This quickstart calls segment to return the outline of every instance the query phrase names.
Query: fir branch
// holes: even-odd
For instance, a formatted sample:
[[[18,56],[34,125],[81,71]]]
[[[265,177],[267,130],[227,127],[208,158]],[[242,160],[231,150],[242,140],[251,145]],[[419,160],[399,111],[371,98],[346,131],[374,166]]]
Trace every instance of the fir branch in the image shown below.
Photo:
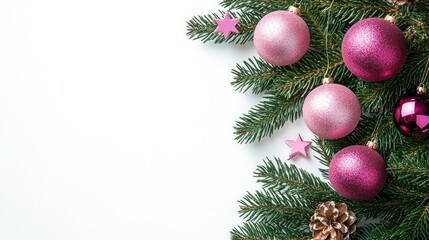
[[[262,192],[258,191],[253,194],[248,193],[243,199],[239,201],[240,205],[240,216],[248,221],[259,222],[270,222],[283,223],[287,218],[287,222],[292,224],[296,227],[302,225],[308,224],[308,216],[312,214],[312,209],[306,207],[305,200],[295,198],[295,197],[289,194],[285,195],[280,192],[267,189]]]
[[[365,226],[361,227],[359,227],[359,229],[353,237],[353,239],[362,240],[394,240],[390,235],[392,234],[393,230],[392,230],[394,226],[386,224],[378,223],[380,224],[369,224]]]
[[[428,235],[429,223],[429,202],[427,198],[426,201],[419,207],[414,209],[410,209],[410,211],[405,217],[404,221],[397,227],[395,232],[392,237],[395,239],[420,239],[422,240],[427,239]]]
[[[317,145],[311,147],[316,153],[314,156],[319,162],[323,164],[326,168],[319,168],[320,173],[321,173],[325,180],[329,180],[328,172],[328,168],[331,160],[334,154],[331,150],[327,147],[326,140],[322,139],[323,138],[316,137],[316,139],[312,141]]]
[[[389,169],[400,185],[401,188],[405,188],[408,190],[413,190],[417,191],[428,192],[422,197],[429,197],[429,170],[427,158],[421,158],[421,156],[417,156],[410,158],[406,156],[401,157],[397,154],[392,154],[389,159]]]
[[[233,34],[227,39],[220,33],[215,33],[214,31],[217,26],[213,19],[221,19],[225,15],[224,11],[219,10],[219,14],[217,13],[213,13],[208,15],[204,15],[196,16],[187,22],[187,35],[190,39],[195,40],[200,40],[204,43],[211,41],[217,44],[222,43],[230,43],[243,44],[252,40],[253,38],[253,32],[257,22],[259,21],[259,18],[254,15],[250,14],[245,14],[230,12],[232,18],[240,18],[240,22],[238,23],[237,28],[239,30],[239,34]]]
[[[377,17],[384,17],[388,14],[401,16],[406,15],[398,10],[392,3],[387,0],[371,1],[373,0],[336,0],[332,6],[332,12],[336,13],[334,18],[340,21],[345,23],[352,24],[364,18]],[[331,0],[307,0],[302,3],[313,8],[316,12],[320,12],[324,8],[325,8],[331,4]],[[349,14],[352,12],[354,14]]]
[[[321,81],[325,74],[326,70],[326,66],[321,66],[315,69],[298,69],[301,65],[300,63],[298,66],[295,66],[295,71],[291,72],[279,80],[277,85],[279,85],[277,88],[280,94],[287,96],[292,92],[296,91],[299,89],[303,89],[303,96],[307,95],[311,90],[320,85]],[[338,60],[328,67],[328,70],[333,73],[333,79],[342,79],[347,70],[342,60]],[[307,59],[302,59],[302,65],[308,66],[315,66],[305,60]],[[321,59],[319,58],[314,58],[312,59]]]
[[[231,239],[234,240],[308,240],[309,230],[304,231],[300,229],[293,228],[281,226],[281,227],[275,225],[271,223],[263,223],[245,222],[243,225],[233,229],[231,232]]]
[[[407,141],[403,141],[402,147],[396,151],[396,152],[402,156],[402,157],[411,159],[411,158],[423,160],[423,164],[427,164],[424,166],[429,169],[429,161],[426,160],[429,159],[429,151],[422,151],[422,149],[429,149],[429,142],[425,141],[422,141],[407,139]]]
[[[300,117],[301,113],[301,109],[303,101],[302,97],[302,90],[295,93],[291,98],[287,99],[285,97],[269,93],[263,99],[260,103],[255,106],[246,114],[239,119],[241,120],[236,122],[235,130],[236,140],[240,143],[249,143],[256,140],[260,141],[264,137],[271,136],[275,130],[280,129],[284,125],[286,121],[293,121]]]
[[[297,195],[305,197],[305,199],[310,201],[310,206],[314,206],[323,201],[333,200],[332,198],[338,199],[338,197],[332,190],[329,185],[313,175],[292,165],[288,165],[284,163],[278,158],[274,158],[274,161],[267,158],[263,165],[259,165],[254,175],[258,178],[258,182],[262,183],[264,188],[285,193],[289,195]]]
[[[235,9],[240,9],[244,11],[242,12],[247,12],[252,11],[250,12],[260,13],[262,17],[263,16],[268,13],[277,10],[284,10],[286,9],[296,1],[288,0],[224,0],[220,3],[222,7],[226,8]]]
[[[272,89],[275,81],[278,78],[285,74],[284,68],[271,65],[267,63],[263,60],[258,58],[254,58],[252,59],[248,59],[248,61],[244,61],[242,65],[237,64],[236,69],[232,70],[232,73],[235,75],[234,80],[231,84],[235,87],[235,90],[241,92],[245,92],[251,89],[253,94],[260,94]]]

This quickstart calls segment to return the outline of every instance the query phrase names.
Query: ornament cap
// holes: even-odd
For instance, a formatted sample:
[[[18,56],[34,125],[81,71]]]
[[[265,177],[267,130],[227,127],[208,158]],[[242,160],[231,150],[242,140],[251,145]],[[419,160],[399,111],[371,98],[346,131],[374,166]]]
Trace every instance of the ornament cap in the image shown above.
[[[396,25],[397,23],[397,19],[394,17],[390,15],[387,15],[385,18],[385,20],[390,21],[388,22],[392,22],[391,23]]]
[[[410,7],[414,5],[415,4],[415,0],[392,0],[392,3],[395,5],[401,6],[404,5],[408,7]]]
[[[288,11],[289,11],[299,16],[301,15],[301,12],[299,8],[292,6],[291,5],[288,9]]]
[[[333,78],[329,76],[325,76],[322,80],[322,84],[329,84],[334,83],[334,82]]]
[[[422,84],[420,84],[417,89],[416,92],[417,90],[417,94],[422,95],[426,94],[427,90],[425,86]]]
[[[378,145],[376,141],[375,140],[373,141],[368,141],[366,145],[368,147],[374,150],[378,149]]]

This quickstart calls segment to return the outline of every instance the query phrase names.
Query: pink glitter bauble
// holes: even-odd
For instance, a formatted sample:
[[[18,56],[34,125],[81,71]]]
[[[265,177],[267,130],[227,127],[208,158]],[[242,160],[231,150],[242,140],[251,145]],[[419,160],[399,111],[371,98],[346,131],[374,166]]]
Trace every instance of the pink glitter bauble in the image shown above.
[[[342,56],[345,64],[352,73],[358,77],[373,82],[384,81],[400,71],[406,60],[407,54],[407,47],[406,40],[401,30],[395,25],[387,20],[380,18],[369,18],[360,21],[353,25],[347,32],[344,37],[342,44]]]
[[[335,154],[329,166],[329,180],[336,192],[343,197],[352,200],[366,200],[375,196],[382,191],[387,179],[387,167],[385,162],[381,155],[374,150],[366,146],[358,145],[354,145],[344,148]]]
[[[258,23],[254,32],[254,45],[258,54],[268,63],[279,66],[286,66],[294,63],[300,60],[308,50],[310,42],[310,32],[308,27],[304,20],[299,16],[289,11],[274,11],[263,17]]]
[[[338,139],[346,136],[352,132],[358,124],[361,116],[361,106],[355,94],[348,88],[339,84],[330,83],[319,86],[310,92],[305,99],[304,102],[302,111],[304,120],[307,126],[313,133],[322,138],[329,139]]]

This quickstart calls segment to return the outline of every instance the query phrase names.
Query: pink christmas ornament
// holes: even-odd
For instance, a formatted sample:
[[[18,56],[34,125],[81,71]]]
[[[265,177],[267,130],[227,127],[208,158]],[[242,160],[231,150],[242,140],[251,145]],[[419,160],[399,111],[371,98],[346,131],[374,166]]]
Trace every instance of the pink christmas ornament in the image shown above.
[[[305,98],[302,111],[304,120],[307,126],[313,133],[322,138],[329,139],[338,139],[346,136],[352,132],[359,123],[361,112],[361,106],[355,94],[348,88],[339,84],[329,83],[320,86],[311,91]]]
[[[407,47],[406,40],[401,30],[395,25],[386,19],[378,18],[369,18],[360,21],[353,25],[347,32],[344,37],[342,44],[342,56],[345,64],[352,73],[358,77],[373,82],[384,81],[400,71],[405,62],[407,55]]]
[[[401,97],[396,104],[394,110],[393,119],[394,117],[394,122],[397,128],[403,135],[416,139],[425,139],[429,138],[429,97],[423,93],[421,94],[408,94]]]
[[[290,65],[300,60],[308,50],[310,42],[310,32],[308,27],[304,20],[298,15],[292,12],[295,8],[290,11],[275,11],[268,14],[259,21],[254,32],[254,45],[258,54],[268,63],[279,66],[285,66]]]
[[[335,154],[329,166],[329,179],[331,184],[337,193],[343,197],[352,200],[366,200],[375,196],[382,191],[387,179],[387,167],[385,162],[381,155],[369,147],[358,145],[354,145],[344,148]]]

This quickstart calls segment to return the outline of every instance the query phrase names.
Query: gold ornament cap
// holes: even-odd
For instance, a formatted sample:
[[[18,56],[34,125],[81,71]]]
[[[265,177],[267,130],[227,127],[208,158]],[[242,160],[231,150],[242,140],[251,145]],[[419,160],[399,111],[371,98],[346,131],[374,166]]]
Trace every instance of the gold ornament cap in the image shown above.
[[[373,141],[368,141],[366,145],[368,147],[374,150],[377,150],[378,149],[378,145],[376,141],[375,140]]]
[[[392,3],[395,5],[401,6],[404,5],[410,7],[414,5],[415,4],[415,0],[392,0]]]
[[[416,91],[417,91],[417,94],[422,95],[426,94],[427,90],[423,84],[420,84]]]
[[[322,84],[329,84],[334,83],[334,82],[333,78],[329,76],[325,76],[322,80]]]
[[[291,5],[288,9],[288,11],[289,11],[299,16],[301,15],[301,12],[299,8],[292,6]]]
[[[397,19],[394,17],[390,15],[387,15],[385,18],[385,20],[390,21],[388,22],[392,22],[391,23],[396,25],[397,23]]]

